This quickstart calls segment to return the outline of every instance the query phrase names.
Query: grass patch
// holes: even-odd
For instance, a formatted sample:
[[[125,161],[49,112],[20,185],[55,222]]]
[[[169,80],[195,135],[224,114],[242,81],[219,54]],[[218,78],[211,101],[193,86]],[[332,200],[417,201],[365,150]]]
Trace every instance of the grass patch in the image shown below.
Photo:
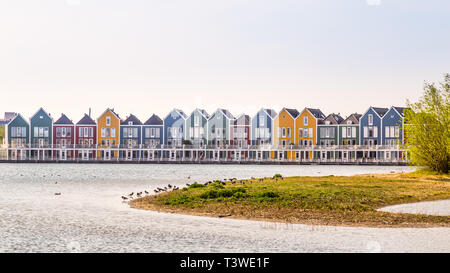
[[[433,175],[422,170],[413,173],[397,174],[312,177],[286,177],[281,181],[275,177],[271,179],[256,179],[246,180],[241,183],[228,182],[224,185],[213,183],[206,186],[202,184],[193,184],[180,191],[175,191],[137,199],[130,202],[131,207],[204,215],[231,215],[238,218],[260,219],[296,223],[335,225],[384,226],[450,226],[450,216],[432,216],[408,214],[397,214],[377,211],[379,207],[395,204],[443,199],[450,199],[450,181],[448,175]]]

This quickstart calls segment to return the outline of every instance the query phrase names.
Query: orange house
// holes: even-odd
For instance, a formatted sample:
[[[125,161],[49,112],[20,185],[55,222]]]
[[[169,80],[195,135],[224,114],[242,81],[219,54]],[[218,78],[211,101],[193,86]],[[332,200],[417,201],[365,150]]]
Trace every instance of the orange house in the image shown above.
[[[273,144],[279,148],[289,148],[290,144],[295,144],[295,120],[299,114],[298,110],[294,109],[283,108],[275,118],[274,121],[274,132],[273,136],[274,136]],[[272,158],[283,159],[289,158],[289,159],[293,158],[291,152],[286,151],[276,153],[272,153]]]
[[[320,120],[325,119],[325,116],[320,109],[305,108],[298,116],[295,122],[296,131],[295,135],[296,137],[295,144],[304,147],[311,147],[316,144],[317,140],[317,126]],[[312,154],[312,150],[308,152],[300,152],[299,157],[303,159],[311,159],[313,155]]]
[[[118,151],[113,149],[119,145],[120,127],[120,117],[115,113],[113,109],[107,108],[103,113],[97,120],[97,143],[99,148],[102,148],[102,150],[98,152],[97,157],[108,160],[112,158],[118,158]]]

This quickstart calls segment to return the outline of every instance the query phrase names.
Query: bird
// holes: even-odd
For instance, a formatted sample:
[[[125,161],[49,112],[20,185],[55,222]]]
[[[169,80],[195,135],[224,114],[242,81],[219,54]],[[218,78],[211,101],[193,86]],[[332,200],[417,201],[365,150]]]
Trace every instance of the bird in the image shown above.
[[[155,189],[154,192],[156,193],[160,192],[159,191]]]
[[[145,190],[145,192],[144,190],[145,194],[149,195],[148,194],[150,193]]]
[[[128,195],[130,197],[132,197],[134,194],[134,192],[133,192]]]
[[[58,182],[55,182],[56,185]]]
[[[168,188],[172,188],[172,185],[170,184],[168,184]]]
[[[190,184],[189,183],[186,184],[189,188]]]
[[[188,174],[187,179],[190,179],[191,176],[189,175]]]
[[[124,196],[120,197],[124,200],[128,200],[128,198]]]
[[[53,194],[55,195],[61,195],[61,193],[59,192],[57,193]]]

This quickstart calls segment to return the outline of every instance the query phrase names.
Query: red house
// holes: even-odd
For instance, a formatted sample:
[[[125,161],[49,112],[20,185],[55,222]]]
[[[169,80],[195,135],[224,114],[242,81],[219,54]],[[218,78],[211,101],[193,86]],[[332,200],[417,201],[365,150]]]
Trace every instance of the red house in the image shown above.
[[[85,114],[83,118],[77,123],[75,127],[76,135],[77,153],[77,157],[84,160],[93,159],[96,157],[95,149],[97,141],[97,125],[95,121],[89,115]]]
[[[70,149],[75,142],[74,139],[74,125],[72,121],[63,113],[60,118],[53,124],[53,144],[56,149],[53,154],[57,159],[64,160],[68,158],[74,158],[74,151]]]
[[[239,148],[245,149],[248,148],[251,142],[250,131],[251,133],[251,121],[249,115],[242,114],[234,120],[230,126],[230,144]],[[248,154],[247,150],[240,153],[238,152],[233,155],[233,158],[238,159],[242,157],[247,158]]]

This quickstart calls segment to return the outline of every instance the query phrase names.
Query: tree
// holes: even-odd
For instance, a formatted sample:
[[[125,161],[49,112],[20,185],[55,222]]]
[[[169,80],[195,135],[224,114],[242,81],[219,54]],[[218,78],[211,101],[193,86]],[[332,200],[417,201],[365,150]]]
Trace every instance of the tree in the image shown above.
[[[424,94],[417,103],[408,103],[409,109],[405,109],[405,137],[406,141],[405,146],[410,163],[417,166],[426,166],[440,173],[448,173],[449,168],[450,150],[449,141],[450,111],[450,104],[449,100],[450,90],[450,74],[444,75],[444,81],[437,86],[433,83],[424,83]]]

